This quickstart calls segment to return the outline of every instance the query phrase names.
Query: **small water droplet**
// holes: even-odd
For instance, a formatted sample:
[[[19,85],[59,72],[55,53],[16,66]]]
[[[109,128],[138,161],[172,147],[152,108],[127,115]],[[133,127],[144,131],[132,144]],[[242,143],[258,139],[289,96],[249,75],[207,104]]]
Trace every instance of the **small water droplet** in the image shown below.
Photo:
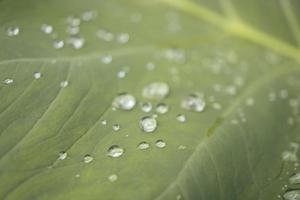
[[[120,126],[119,124],[114,124],[113,123],[112,128],[114,131],[119,131],[121,127]]]
[[[10,26],[7,30],[7,35],[10,37],[17,36],[20,32],[20,31],[19,27],[15,26],[11,27]]]
[[[53,26],[52,26],[48,24],[42,24],[41,29],[42,32],[46,34],[49,34],[53,33]]]
[[[86,11],[83,13],[82,14],[81,18],[82,20],[87,22],[92,20],[96,18],[98,15],[97,11],[91,10],[87,11]]]
[[[84,163],[89,163],[93,161],[95,159],[90,155],[88,154],[84,156]]]
[[[117,181],[118,177],[116,174],[113,174],[109,176],[108,179],[110,182],[114,182]]]
[[[69,82],[65,80],[66,81],[62,81],[60,84],[61,87],[64,88],[68,86]]]
[[[120,94],[116,97],[115,98],[113,101],[112,106],[117,109],[125,110],[129,110],[133,109],[136,104],[136,100],[134,96],[130,94],[126,93],[122,93]]]
[[[300,184],[300,172],[298,173],[297,173],[291,176],[289,179],[290,184]]]
[[[148,62],[146,65],[147,70],[151,71],[155,69],[156,66],[155,65],[153,62]]]
[[[163,114],[167,113],[169,109],[168,105],[167,105],[164,103],[159,103],[156,108],[156,112],[159,114]]]
[[[161,148],[167,147],[166,146],[166,142],[164,142],[164,141],[160,139],[161,140],[157,140],[155,143],[156,147]]]
[[[128,42],[129,40],[129,34],[127,33],[120,33],[117,37],[117,41],[122,44],[124,44]]]
[[[150,146],[150,144],[146,142],[142,142],[138,144],[138,148],[141,150],[145,150],[149,148]]]
[[[75,49],[80,49],[84,46],[85,42],[85,39],[81,37],[71,37],[70,39],[69,37],[68,43]]]
[[[9,78],[6,79],[2,82],[7,85],[11,84],[15,81],[13,79]]]
[[[71,16],[67,17],[67,20],[66,20],[69,25],[72,26],[79,26],[81,22],[81,19],[77,17]]]
[[[178,114],[176,117],[177,121],[181,122],[183,122],[181,123],[186,122],[186,116],[183,114]]]
[[[113,40],[114,39],[114,35],[110,32],[106,30],[101,29],[97,31],[97,37],[98,37],[103,40],[107,42],[109,42]]]
[[[125,78],[128,72],[125,70],[121,70],[117,72],[117,76],[119,79],[124,78]]]
[[[142,130],[143,131],[147,133],[150,133],[155,131],[157,127],[157,122],[155,118],[153,117],[145,116],[147,117],[144,117],[140,120],[139,125],[140,123],[140,127]]]
[[[252,98],[247,98],[246,101],[246,105],[251,106],[255,105],[254,104],[254,99]]]
[[[41,77],[41,73],[39,72],[35,72],[33,76],[34,76],[35,79],[40,79]]]
[[[67,153],[63,151],[59,153],[58,158],[59,160],[63,160],[67,158]]]
[[[187,147],[184,145],[179,145],[178,148],[178,150],[185,150]]]
[[[106,120],[102,120],[101,123],[103,125],[107,125],[107,121]]]
[[[300,190],[294,190],[290,191],[287,191],[283,196],[285,200],[300,200]]]
[[[152,108],[152,104],[150,102],[146,102],[141,104],[141,109],[142,111],[147,113],[151,112]]]
[[[124,154],[125,150],[117,145],[111,145],[113,146],[109,147],[107,155],[111,157],[116,158],[122,156]]]
[[[112,56],[110,55],[105,55],[101,57],[101,59],[102,63],[106,64],[110,64],[112,61]]]
[[[53,47],[56,49],[60,49],[64,47],[64,41],[62,40],[54,40],[53,43]]]
[[[182,100],[181,105],[182,108],[188,110],[197,112],[201,112],[204,111],[206,104],[204,100],[199,96],[196,94],[190,94]]]
[[[66,32],[70,35],[75,35],[79,34],[80,30],[80,27],[78,26],[68,26],[66,30]]]
[[[216,102],[214,102],[213,105],[212,105],[215,110],[221,110],[222,108],[221,104],[220,104]]]
[[[170,89],[168,84],[163,82],[154,82],[149,84],[144,87],[142,93],[143,97],[149,99],[160,100],[166,97],[169,93]]]

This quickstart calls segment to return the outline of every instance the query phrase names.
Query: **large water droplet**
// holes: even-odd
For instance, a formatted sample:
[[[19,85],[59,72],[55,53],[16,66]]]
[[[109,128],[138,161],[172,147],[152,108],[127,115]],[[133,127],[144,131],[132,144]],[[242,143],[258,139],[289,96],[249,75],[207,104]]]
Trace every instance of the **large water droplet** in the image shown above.
[[[163,114],[167,113],[169,109],[168,105],[167,105],[164,103],[159,103],[156,108],[156,112],[159,114]]]
[[[7,85],[11,84],[15,81],[13,79],[9,78],[6,79],[2,82]]]
[[[59,153],[58,158],[59,160],[63,160],[67,158],[67,153],[63,151]]]
[[[297,173],[295,174],[289,178],[289,182],[292,184],[300,184],[300,173]]]
[[[111,145],[113,146],[109,147],[107,155],[111,157],[116,158],[122,156],[124,154],[125,150],[117,145]]]
[[[90,155],[88,154],[84,156],[84,163],[88,163],[92,162],[94,158]]]
[[[51,34],[53,31],[53,26],[52,26],[48,24],[42,24],[41,29],[42,32],[46,34]]]
[[[290,191],[287,191],[283,196],[285,200],[300,200],[300,190],[294,190]]]
[[[142,150],[145,150],[149,148],[150,146],[150,144],[146,142],[142,142],[138,144],[138,148]]]
[[[20,31],[19,27],[15,26],[13,27],[9,27],[7,30],[7,35],[11,37],[16,36],[20,33]]]
[[[187,110],[189,110],[197,112],[202,112],[204,109],[206,105],[205,101],[202,98],[195,94],[190,94],[192,95],[189,95],[183,99],[181,103],[181,107]]]
[[[144,117],[140,120],[139,125],[140,123],[140,127],[142,130],[143,131],[147,133],[150,133],[155,131],[157,127],[157,122],[155,118],[153,117],[145,116],[147,117]]]
[[[120,94],[116,97],[115,98],[113,101],[112,106],[115,108],[123,110],[129,110],[133,109],[136,104],[136,100],[134,96],[130,94],[126,93],[122,93]]]
[[[147,113],[150,112],[151,112],[152,108],[152,104],[149,102],[145,102],[147,103],[142,103],[141,105],[141,109],[142,111]]]
[[[167,84],[163,82],[154,82],[147,85],[143,88],[142,94],[144,98],[158,100],[165,98],[169,93],[170,90],[168,84]]]
[[[177,121],[181,122],[183,122],[181,123],[186,122],[186,116],[183,114],[178,114],[176,117]]]
[[[166,147],[166,142],[164,142],[164,141],[160,139],[161,140],[157,140],[155,143],[155,146],[159,148],[163,148]]]
[[[111,182],[115,182],[118,178],[119,177],[115,174],[111,174],[108,178],[109,181]]]

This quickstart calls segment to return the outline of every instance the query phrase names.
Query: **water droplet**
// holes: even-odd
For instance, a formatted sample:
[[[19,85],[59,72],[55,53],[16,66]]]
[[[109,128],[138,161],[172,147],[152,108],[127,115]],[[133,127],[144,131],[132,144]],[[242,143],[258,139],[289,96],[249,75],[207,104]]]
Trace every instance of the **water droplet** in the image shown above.
[[[114,35],[110,32],[106,30],[101,29],[97,31],[97,37],[98,37],[103,40],[107,42],[109,42],[113,40],[114,39]]]
[[[288,96],[288,91],[286,90],[281,90],[279,94],[282,99],[286,99]]]
[[[255,105],[254,104],[254,99],[252,98],[247,98],[246,101],[246,105],[251,106]]]
[[[122,44],[124,44],[128,42],[129,40],[129,34],[127,33],[120,33],[117,37],[117,41]]]
[[[92,162],[94,158],[90,155],[88,154],[84,156],[84,163],[88,163]]]
[[[67,158],[67,153],[63,151],[59,153],[58,158],[59,160],[63,160]]]
[[[49,34],[53,33],[53,26],[52,26],[48,24],[42,24],[41,29],[42,32],[46,34]]]
[[[41,77],[41,73],[39,72],[35,72],[33,76],[34,76],[35,79],[40,79]]]
[[[120,126],[119,124],[113,124],[112,129],[115,131],[119,131],[121,127]]]
[[[177,121],[181,122],[183,122],[181,123],[186,122],[186,116],[183,114],[178,114],[176,117]]]
[[[75,49],[80,49],[84,46],[85,42],[85,39],[81,37],[71,37],[68,41],[69,44]]]
[[[68,26],[66,30],[66,32],[70,35],[75,35],[79,34],[80,30],[80,27],[78,26]]]
[[[111,157],[116,158],[122,156],[124,154],[125,150],[117,145],[112,145],[108,150],[108,151],[107,155]]]
[[[101,123],[103,125],[107,125],[107,121],[106,120],[102,120]]]
[[[184,145],[179,145],[178,148],[178,150],[185,150],[187,147]]]
[[[166,146],[166,142],[164,142],[164,141],[160,139],[161,140],[157,140],[155,143],[156,147],[161,148],[167,147]]]
[[[222,108],[221,104],[214,102],[216,103],[212,103],[214,104],[212,105],[215,110],[221,110]]]
[[[79,26],[81,22],[81,19],[77,17],[71,16],[70,15],[67,19],[67,23],[71,26]]]
[[[110,182],[115,182],[118,178],[119,177],[115,174],[113,174],[109,176],[108,179]]]
[[[56,49],[60,49],[64,47],[64,41],[62,40],[54,40],[53,43],[53,47]]]
[[[156,108],[156,112],[159,114],[164,114],[168,112],[168,109],[169,111],[168,105],[167,105],[164,103],[159,103]]]
[[[7,85],[11,84],[15,81],[13,79],[9,78],[6,79],[2,82]]]
[[[19,27],[15,26],[13,27],[9,27],[7,30],[7,35],[10,37],[17,36],[20,32],[20,31]]]
[[[96,18],[98,15],[97,11],[89,10],[91,11],[86,11],[83,13],[82,14],[81,18],[82,20],[88,22],[86,21],[90,21]]]
[[[181,105],[182,108],[188,110],[198,112],[202,112],[205,108],[206,104],[204,100],[196,94],[190,94],[182,100]]]
[[[61,87],[64,88],[68,86],[69,82],[65,80],[66,81],[62,81],[60,84]]]
[[[150,112],[151,112],[152,108],[152,104],[149,102],[145,102],[147,103],[142,103],[141,105],[141,109],[142,111],[147,113]]]
[[[112,61],[112,56],[110,55],[105,55],[101,57],[101,59],[102,63],[106,64],[110,64]]]
[[[142,130],[143,131],[147,133],[150,133],[155,131],[157,127],[157,122],[155,118],[153,117],[145,116],[147,117],[144,117],[140,120],[139,125],[140,123],[140,127]]]
[[[167,84],[163,82],[154,82],[147,85],[143,88],[142,94],[144,98],[151,99],[159,100],[164,98],[168,95],[170,90],[168,84]]]
[[[154,63],[150,62],[149,61],[146,65],[147,70],[151,71],[156,67]]]
[[[300,184],[300,173],[297,173],[295,174],[289,178],[290,185],[291,184]]]
[[[300,190],[294,190],[290,191],[287,191],[283,196],[285,200],[300,200]]]
[[[138,144],[138,148],[142,150],[148,149],[150,146],[150,144],[146,142],[142,142]]]
[[[134,96],[130,94],[126,93],[122,93],[118,95],[114,100],[112,104],[113,107],[118,109],[125,110],[129,110],[133,109],[136,104],[136,100]]]

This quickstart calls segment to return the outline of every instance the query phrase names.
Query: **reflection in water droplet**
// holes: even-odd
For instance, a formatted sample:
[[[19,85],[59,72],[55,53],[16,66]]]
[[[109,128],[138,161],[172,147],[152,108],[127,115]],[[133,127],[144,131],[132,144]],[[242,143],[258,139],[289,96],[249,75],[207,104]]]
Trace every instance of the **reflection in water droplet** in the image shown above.
[[[290,184],[300,184],[300,173],[295,173],[297,174],[292,175],[289,179]]]
[[[10,37],[17,36],[20,32],[20,31],[19,27],[15,26],[13,27],[9,27],[7,30],[7,35]]]
[[[161,148],[167,147],[166,146],[166,142],[164,142],[164,141],[160,139],[161,140],[157,140],[155,143],[156,147]]]
[[[33,76],[34,76],[35,79],[40,79],[41,77],[41,73],[39,72],[35,72]]]
[[[67,158],[67,153],[63,151],[59,153],[58,158],[59,160],[63,160]]]
[[[169,93],[169,89],[170,91],[168,84],[167,84],[163,82],[153,82],[153,83],[146,85],[143,89],[142,94],[144,98],[151,99],[159,100],[165,98]]]
[[[119,124],[113,124],[112,129],[115,131],[119,131],[121,127],[120,126]]]
[[[65,80],[66,81],[62,81],[60,84],[61,87],[64,88],[68,86],[69,82]]]
[[[183,114],[178,114],[176,117],[177,121],[182,122],[186,122],[186,116]]]
[[[283,196],[285,200],[300,200],[300,190],[294,190],[290,191],[287,191]]]
[[[169,111],[168,105],[167,105],[164,103],[159,103],[156,108],[156,112],[159,114],[164,114],[168,112],[168,109]]]
[[[116,158],[122,156],[124,154],[125,150],[117,145],[111,145],[113,146],[109,147],[107,155],[110,157]]]
[[[53,47],[56,49],[60,49],[64,47],[64,41],[62,40],[54,40],[53,43]]]
[[[152,104],[149,102],[145,102],[147,103],[142,103],[141,105],[141,109],[142,111],[147,113],[150,112],[151,112],[152,108]]]
[[[129,110],[133,109],[136,104],[136,100],[134,96],[130,94],[126,93],[122,93],[120,94],[116,97],[115,98],[113,101],[112,106],[117,109],[125,110]]]
[[[110,182],[115,182],[118,178],[119,177],[115,174],[113,174],[109,176],[108,179]]]
[[[105,55],[101,57],[101,59],[102,63],[106,64],[110,64],[112,61],[112,56],[110,55]]]
[[[142,150],[148,149],[150,146],[150,144],[146,142],[142,142],[138,144],[138,148]]]
[[[52,26],[48,24],[42,24],[41,29],[42,32],[46,34],[51,34],[53,31],[53,26]]]
[[[184,98],[181,103],[181,107],[184,109],[193,111],[198,112],[202,112],[205,108],[206,104],[204,100],[202,98],[195,94],[191,94]]]
[[[140,120],[139,125],[140,123],[140,127],[142,130],[143,131],[147,133],[150,133],[155,131],[157,127],[157,122],[155,118],[153,117],[145,116],[147,117],[144,117]]]
[[[88,163],[92,162],[94,158],[90,155],[88,154],[84,156],[84,163]]]
[[[9,78],[6,79],[2,82],[7,85],[11,84],[15,81],[13,79]]]

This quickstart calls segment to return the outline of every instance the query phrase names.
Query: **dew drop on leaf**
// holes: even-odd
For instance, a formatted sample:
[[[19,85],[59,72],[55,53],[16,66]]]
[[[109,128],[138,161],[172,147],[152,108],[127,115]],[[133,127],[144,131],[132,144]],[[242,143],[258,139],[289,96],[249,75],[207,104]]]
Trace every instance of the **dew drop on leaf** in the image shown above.
[[[106,120],[102,120],[101,123],[103,125],[107,125],[107,121]]]
[[[159,114],[163,114],[167,113],[169,109],[168,105],[167,105],[164,103],[159,103],[156,107],[156,112]]]
[[[59,153],[58,158],[59,160],[63,160],[67,158],[67,153],[63,151]]]
[[[40,79],[41,77],[41,73],[39,72],[35,72],[33,76],[34,76],[35,79]]]
[[[95,159],[90,155],[88,154],[84,156],[84,163],[89,163],[93,161]]]
[[[144,142],[140,142],[138,145],[138,148],[141,150],[145,150],[149,148],[150,146],[150,144],[146,142],[142,141]]]
[[[176,117],[177,121],[181,122],[183,122],[181,123],[186,122],[186,116],[183,114],[178,114]]]
[[[15,81],[13,79],[9,78],[6,79],[2,82],[7,85],[11,84]]]
[[[70,38],[69,38],[68,42],[72,47],[72,48],[76,49],[80,49],[84,46],[85,42],[85,39],[81,37],[72,37]]]
[[[291,190],[293,191],[289,191],[285,192],[285,194],[283,196],[285,200],[300,200],[300,190]]]
[[[142,103],[141,106],[141,110],[146,113],[151,112],[152,108],[152,104],[149,102],[144,102],[146,103]]]
[[[54,40],[53,43],[53,47],[56,49],[60,49],[64,47],[64,41],[62,40]]]
[[[112,128],[114,131],[119,131],[121,127],[119,124],[114,124],[113,123]]]
[[[117,181],[118,177],[116,174],[111,174],[108,178],[108,179],[110,182],[114,182]]]
[[[154,82],[147,85],[143,88],[142,95],[143,97],[148,99],[159,100],[164,98],[168,95],[170,91],[169,86],[167,83],[161,82]]]
[[[166,147],[166,142],[164,142],[164,141],[160,139],[161,140],[157,140],[155,143],[155,146],[159,148],[163,148]]]
[[[122,156],[124,154],[125,150],[117,145],[111,145],[113,146],[109,147],[107,154],[109,157],[117,158],[118,157]]]
[[[64,88],[68,86],[69,82],[65,80],[66,81],[62,81],[60,84],[60,87]]]
[[[130,94],[126,93],[122,93],[120,94],[114,99],[112,104],[113,108],[119,109],[122,110],[129,110],[133,109],[136,104],[136,100],[134,96]]]
[[[157,122],[155,118],[154,117],[146,116],[147,117],[143,117],[140,121],[139,123],[141,130],[147,133],[150,133],[155,131],[157,127]]]
[[[110,64],[112,61],[112,56],[110,55],[105,55],[101,57],[101,59],[102,63],[106,64]]]
[[[121,34],[117,35],[117,42],[122,43],[120,44],[124,44],[128,42],[129,40],[129,34],[127,33],[119,33]]]
[[[182,108],[188,110],[197,112],[201,112],[205,109],[206,103],[201,97],[196,94],[190,94],[182,100],[181,105]]]
[[[110,32],[106,30],[101,29],[99,30],[98,30],[96,34],[98,38],[99,38],[107,42],[109,42],[113,40],[114,38],[114,37],[113,33]]]
[[[41,31],[46,34],[49,34],[53,33],[53,26],[52,26],[48,24],[42,24],[41,27]]]
[[[11,37],[19,35],[20,31],[19,27],[15,26],[11,27],[10,26],[7,30],[7,34],[10,38]]]
[[[300,184],[300,173],[295,173],[297,174],[292,175],[289,179],[290,184]]]

